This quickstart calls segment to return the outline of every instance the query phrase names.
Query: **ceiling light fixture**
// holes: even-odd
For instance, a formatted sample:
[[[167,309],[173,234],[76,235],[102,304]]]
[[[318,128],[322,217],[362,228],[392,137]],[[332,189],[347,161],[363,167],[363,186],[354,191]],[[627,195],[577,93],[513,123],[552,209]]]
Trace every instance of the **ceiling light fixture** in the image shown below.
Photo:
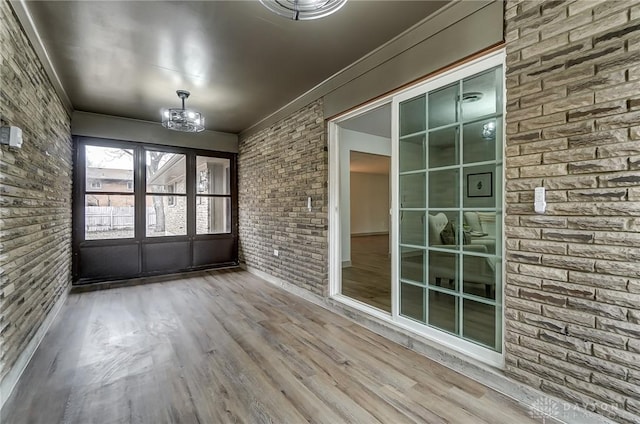
[[[278,15],[295,20],[311,20],[321,18],[329,15],[339,10],[345,4],[347,0],[259,0],[263,5],[272,12]]]
[[[186,132],[200,132],[204,130],[205,120],[201,113],[190,109],[185,109],[185,99],[189,97],[190,92],[186,90],[177,90],[176,92],[178,96],[182,101],[182,108],[170,108],[163,111],[162,116],[162,125],[166,128],[172,130]]]

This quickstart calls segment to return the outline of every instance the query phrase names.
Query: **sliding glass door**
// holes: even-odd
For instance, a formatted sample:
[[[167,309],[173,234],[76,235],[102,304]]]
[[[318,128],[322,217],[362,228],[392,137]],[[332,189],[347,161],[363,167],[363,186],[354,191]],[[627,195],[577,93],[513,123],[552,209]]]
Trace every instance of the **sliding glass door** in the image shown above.
[[[394,147],[397,159],[397,265],[397,317],[413,326],[439,330],[450,336],[499,352],[502,346],[502,162],[503,73],[501,64],[493,60],[450,73],[394,97],[394,115],[397,121]]]

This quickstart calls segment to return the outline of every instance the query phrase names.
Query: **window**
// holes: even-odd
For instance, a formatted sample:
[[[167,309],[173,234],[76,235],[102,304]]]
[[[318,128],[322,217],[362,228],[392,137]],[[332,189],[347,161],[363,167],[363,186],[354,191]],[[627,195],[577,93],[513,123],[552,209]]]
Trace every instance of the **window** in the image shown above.
[[[196,186],[197,190],[196,227],[196,234],[215,234],[231,232],[231,193],[230,170],[230,160],[223,158],[196,156]]]
[[[84,169],[86,185],[84,200],[84,239],[91,240],[133,238],[135,227],[134,211],[135,207],[135,199],[132,192],[134,161],[134,151],[130,149],[96,146],[85,146],[85,165]],[[101,190],[99,194],[92,193],[97,190]]]
[[[80,189],[74,191],[73,226],[73,274],[75,283],[122,279],[216,267],[237,265],[238,247],[237,234],[233,231],[236,218],[235,154],[85,137],[75,137],[76,152],[73,184]]]
[[[146,237],[155,237],[187,235],[187,206],[186,183],[186,155],[182,154],[156,150],[147,150],[145,155],[146,175]]]

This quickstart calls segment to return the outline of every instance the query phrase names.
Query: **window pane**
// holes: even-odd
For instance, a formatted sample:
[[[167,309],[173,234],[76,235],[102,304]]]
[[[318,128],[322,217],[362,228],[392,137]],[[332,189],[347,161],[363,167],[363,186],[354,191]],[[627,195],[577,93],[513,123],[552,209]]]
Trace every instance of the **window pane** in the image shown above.
[[[429,128],[431,129],[456,122],[457,120],[457,104],[459,85],[457,82],[451,85],[433,92],[429,93]]]
[[[402,175],[400,175],[400,200],[402,208],[425,208],[426,204],[425,173]]]
[[[146,158],[147,192],[154,193],[178,193],[182,194],[186,193],[186,166],[185,155],[158,151],[146,151]]]
[[[459,130],[458,126],[454,126],[429,133],[429,148],[428,155],[430,168],[454,165],[458,164],[458,134]]]
[[[425,232],[424,227],[424,220],[425,212],[415,211],[401,211],[400,215],[401,237],[401,243],[411,245],[424,246],[424,236]]]
[[[424,304],[424,293],[425,289],[423,288],[408,284],[401,284],[400,297],[400,314],[414,319],[423,322],[425,321]]]
[[[463,247],[467,251],[483,253],[496,254],[496,249],[497,235],[499,232],[499,226],[501,218],[496,212],[466,211],[463,213],[464,219],[464,229],[467,241]]]
[[[198,196],[196,203],[196,234],[206,234],[231,233],[231,198],[210,197]]]
[[[495,270],[495,258],[489,257],[483,257],[467,255],[463,255],[463,270],[464,278],[463,289],[465,293],[488,298],[495,299],[495,285],[496,281]]]
[[[425,250],[420,249],[401,247],[401,262],[400,269],[401,278],[405,280],[409,280],[423,284],[424,284],[424,262]]]
[[[400,140],[399,151],[399,160],[400,172],[404,172],[409,171],[425,169],[425,135],[420,135],[418,136],[410,137]]]
[[[429,251],[429,284],[452,290],[457,290],[458,272],[458,254],[435,251]]]
[[[462,113],[464,119],[467,120],[496,113],[496,93],[500,88],[501,74],[500,69],[494,69],[489,71],[463,80],[463,90]]]
[[[496,166],[492,164],[488,165],[468,167],[464,168],[463,183],[463,203],[465,208],[496,208]]]
[[[147,237],[186,235],[186,197],[182,196],[158,195],[146,196],[146,209],[145,213],[146,219],[146,233]]]
[[[458,332],[457,321],[458,298],[449,294],[437,292],[438,291],[429,290],[429,323],[430,325],[455,334]]]
[[[467,124],[464,125],[463,132],[464,136],[463,145],[463,159],[465,164],[469,163],[487,161],[491,161],[496,159],[496,137],[497,125],[501,125],[496,118],[489,119]]]
[[[429,173],[429,208],[453,208],[458,207],[459,203],[458,180],[458,169],[448,169],[450,170],[434,171]]]
[[[134,195],[107,195],[85,194],[85,240],[92,240],[128,238],[134,238]]]
[[[196,188],[198,193],[203,194],[230,194],[230,159],[210,157],[197,156],[196,163]]]
[[[133,192],[133,150],[88,145],[85,149],[86,157],[86,191],[119,192]]]
[[[442,248],[457,249],[460,238],[458,226],[456,225],[458,213],[453,211],[430,211],[428,217],[428,231],[429,247],[435,247]]]
[[[501,325],[501,323],[496,321],[496,313],[495,306],[464,299],[463,304],[463,337],[480,343],[500,351],[500,347],[496,345],[496,325]]]
[[[425,130],[426,111],[425,108],[425,96],[422,95],[418,97],[401,103],[400,106],[400,135],[406,135]]]

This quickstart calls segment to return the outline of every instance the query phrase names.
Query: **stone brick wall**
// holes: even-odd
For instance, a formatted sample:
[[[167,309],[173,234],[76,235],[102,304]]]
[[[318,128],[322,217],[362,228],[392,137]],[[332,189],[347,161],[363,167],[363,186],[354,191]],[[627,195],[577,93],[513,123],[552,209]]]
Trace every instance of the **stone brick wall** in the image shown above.
[[[506,226],[506,357],[508,374],[535,387],[622,422],[640,422],[640,187],[640,5],[632,1],[508,1],[505,8],[507,53]],[[533,189],[539,185],[547,188],[547,214],[537,216],[533,210]]]
[[[0,111],[3,123],[20,127],[23,131],[23,145],[21,149],[0,145],[0,380],[4,378],[41,325],[56,302],[65,292],[71,281],[71,187],[72,157],[70,129],[70,120],[7,1],[1,0],[0,5]]]
[[[249,266],[320,295],[326,295],[328,284],[327,203],[328,157],[321,101],[316,101],[283,120],[253,135],[240,139],[238,165],[239,213],[239,260]],[[312,213],[307,210],[307,196],[312,196]],[[279,250],[279,257],[274,256],[274,249]]]

